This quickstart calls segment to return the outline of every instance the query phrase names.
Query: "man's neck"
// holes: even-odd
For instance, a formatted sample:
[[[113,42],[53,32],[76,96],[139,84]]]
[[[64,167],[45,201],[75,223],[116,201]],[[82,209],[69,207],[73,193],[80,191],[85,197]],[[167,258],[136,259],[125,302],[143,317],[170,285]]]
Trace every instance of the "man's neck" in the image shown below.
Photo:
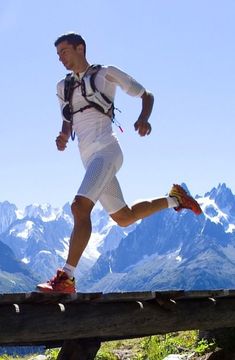
[[[74,70],[73,68],[74,73],[78,74],[81,73],[85,72],[89,67],[91,65],[86,61],[85,60],[82,64],[78,64]]]

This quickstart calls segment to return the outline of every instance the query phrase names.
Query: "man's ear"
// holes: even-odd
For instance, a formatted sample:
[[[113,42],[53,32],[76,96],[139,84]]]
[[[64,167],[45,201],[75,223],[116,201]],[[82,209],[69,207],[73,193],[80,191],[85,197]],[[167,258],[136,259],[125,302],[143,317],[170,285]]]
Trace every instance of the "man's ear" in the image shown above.
[[[79,44],[78,46],[77,44],[76,50],[79,54],[80,53],[84,54],[84,45],[83,44]]]

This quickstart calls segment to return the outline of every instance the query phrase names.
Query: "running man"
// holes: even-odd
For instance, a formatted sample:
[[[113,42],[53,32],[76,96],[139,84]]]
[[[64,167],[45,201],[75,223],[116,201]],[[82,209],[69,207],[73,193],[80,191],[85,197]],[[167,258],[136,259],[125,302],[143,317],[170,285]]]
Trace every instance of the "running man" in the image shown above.
[[[57,84],[57,93],[60,103],[63,120],[61,131],[56,139],[56,145],[59,151],[65,151],[71,132],[75,132],[77,138],[81,158],[86,171],[83,179],[71,206],[71,210],[74,218],[74,226],[71,236],[67,260],[63,268],[58,270],[54,278],[42,284],[36,285],[41,292],[55,292],[72,293],[76,291],[75,286],[74,271],[87,245],[91,235],[91,211],[98,200],[114,221],[120,226],[125,227],[158,211],[169,208],[173,208],[177,211],[188,209],[199,215],[202,211],[198,203],[179,185],[173,185],[167,197],[143,201],[136,203],[132,206],[128,206],[124,200],[120,186],[116,176],[123,162],[123,154],[117,139],[112,129],[112,125],[114,110],[114,101],[116,88],[120,87],[127,94],[141,99],[142,108],[139,116],[134,125],[135,131],[142,137],[151,134],[151,125],[149,121],[153,106],[154,100],[153,94],[148,91],[139,83],[130,76],[115,66],[95,66],[90,64],[86,57],[86,43],[80,35],[75,33],[61,35],[55,42],[55,45],[59,59],[65,67],[71,74]]]

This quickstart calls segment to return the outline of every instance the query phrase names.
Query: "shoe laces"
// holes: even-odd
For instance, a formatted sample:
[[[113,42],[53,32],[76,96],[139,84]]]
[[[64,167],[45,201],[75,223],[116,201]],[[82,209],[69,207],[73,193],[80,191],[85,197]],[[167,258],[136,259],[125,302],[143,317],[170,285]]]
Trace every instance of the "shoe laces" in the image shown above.
[[[64,272],[61,270],[57,270],[57,274],[51,279],[48,282],[49,284],[54,285],[58,284],[64,277],[64,281],[65,279],[65,272]]]

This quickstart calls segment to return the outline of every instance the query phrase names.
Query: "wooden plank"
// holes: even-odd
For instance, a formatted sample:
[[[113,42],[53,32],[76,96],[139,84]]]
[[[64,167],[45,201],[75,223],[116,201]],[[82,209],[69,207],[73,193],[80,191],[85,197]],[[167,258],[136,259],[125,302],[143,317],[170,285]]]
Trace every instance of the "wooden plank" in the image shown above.
[[[182,299],[178,301],[170,302],[170,307],[161,306],[154,300],[140,302],[136,301],[118,302],[87,302],[60,304],[45,303],[41,304],[19,304],[18,308],[12,305],[2,305],[0,308],[0,344],[6,344],[16,343],[23,344],[29,342],[41,342],[90,338],[109,339],[145,336],[183,330],[199,329],[200,330],[225,327],[235,327],[235,298],[218,298],[215,303],[207,298],[201,299]]]
[[[15,304],[34,303],[57,303],[61,302],[65,303],[74,302],[81,302],[92,301],[101,297],[103,293],[76,293],[72,294],[54,293],[29,292],[31,293],[20,293],[4,294],[0,294],[0,305],[12,304],[17,303]]]
[[[146,301],[151,300],[156,298],[156,293],[154,292],[148,291],[150,292],[129,292],[121,293],[123,292],[109,293],[103,294],[103,295],[96,299],[95,298],[95,302],[121,302],[126,301],[124,302],[133,301]]]
[[[179,298],[206,298],[213,297],[217,298],[222,297],[235,297],[235,290],[229,289],[218,289],[216,290],[200,290],[188,291],[184,291],[184,292],[181,297],[180,293],[176,294],[176,297]]]
[[[220,289],[216,290],[197,290],[187,291],[183,290],[171,291],[166,291],[156,292],[156,298],[165,298],[178,300],[179,299],[196,299],[213,297],[217,298],[224,297],[235,297],[235,290],[233,289]]]
[[[100,302],[123,301],[132,301],[137,300],[141,301],[150,300],[155,298],[155,292],[145,292],[109,293],[105,294],[101,293],[77,293],[73,294],[53,293],[48,293],[32,292],[30,293],[20,293],[4,294],[0,294],[0,305],[12,304],[37,303],[62,303],[95,301]]]
[[[115,293],[105,293],[107,294],[99,293],[77,293],[73,294],[53,293],[29,292],[31,293],[20,293],[4,294],[0,294],[0,305],[12,304],[17,303],[17,304],[30,303],[56,303],[60,302],[64,303],[75,302],[80,302],[95,301],[100,302],[123,301],[132,301],[137,300],[141,301],[150,300],[155,298],[155,292],[129,292],[121,293],[123,292]]]
[[[94,302],[111,302],[134,301],[144,301],[151,300],[155,298],[162,299],[172,299],[176,300],[183,299],[206,298],[210,297],[214,298],[227,297],[235,297],[235,289],[222,289],[220,290],[187,291],[182,290],[170,291],[163,291],[131,292],[106,293],[104,294],[100,292],[94,293],[77,293],[73,294],[51,293],[29,292],[31,293],[18,293],[0,294],[0,305],[13,304],[42,303],[59,303]]]

